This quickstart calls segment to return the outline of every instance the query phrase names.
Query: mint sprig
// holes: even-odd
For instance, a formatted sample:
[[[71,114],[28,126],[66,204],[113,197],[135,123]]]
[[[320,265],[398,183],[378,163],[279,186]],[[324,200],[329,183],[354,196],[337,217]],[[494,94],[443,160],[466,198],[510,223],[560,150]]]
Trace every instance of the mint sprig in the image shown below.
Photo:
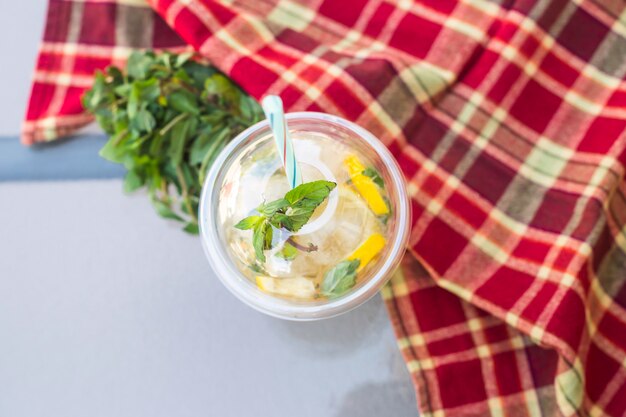
[[[96,71],[93,87],[84,94],[82,101],[84,108],[93,115],[110,138],[99,153],[103,158],[124,165],[127,171],[124,188],[128,193],[143,188],[147,190],[156,211],[162,217],[182,222],[186,232],[198,234],[198,208],[204,176],[219,153],[233,137],[262,118],[263,113],[259,104],[213,66],[193,59],[193,53],[177,54],[166,52],[141,51],[131,54],[125,68],[110,66],[104,72]]]
[[[336,183],[323,180],[319,180],[303,184],[287,192],[283,198],[262,204],[256,209],[259,214],[246,217],[237,223],[234,227],[241,230],[253,229],[253,245],[257,259],[263,262],[267,261],[263,251],[272,249],[273,228],[284,229],[293,232],[299,231],[310,219],[317,207],[322,204],[336,186]]]

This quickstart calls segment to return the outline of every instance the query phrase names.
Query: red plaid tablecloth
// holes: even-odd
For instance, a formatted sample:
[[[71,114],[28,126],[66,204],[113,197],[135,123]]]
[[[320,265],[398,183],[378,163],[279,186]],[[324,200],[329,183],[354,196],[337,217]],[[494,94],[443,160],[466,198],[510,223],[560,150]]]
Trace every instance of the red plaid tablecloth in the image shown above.
[[[626,412],[626,126],[626,5],[618,1],[600,0],[504,1],[499,4],[478,0],[343,0],[153,0],[152,6],[179,35],[257,98],[269,93],[280,94],[289,110],[325,111],[351,119],[378,135],[395,154],[408,180],[414,211],[410,253],[384,293],[400,346],[416,384],[419,407],[423,416],[625,416]],[[35,88],[46,88],[82,122],[76,96],[58,92],[63,77],[73,86],[74,71],[66,66],[56,79],[39,78]],[[26,141],[44,139],[47,123],[34,121],[43,113],[51,121],[58,115],[34,92]],[[74,21],[74,8],[91,9],[93,3],[61,2],[72,9],[67,20]],[[82,50],[81,37],[73,37],[74,52]],[[49,69],[40,59],[38,77]],[[60,61],[66,58],[65,46],[58,50]]]

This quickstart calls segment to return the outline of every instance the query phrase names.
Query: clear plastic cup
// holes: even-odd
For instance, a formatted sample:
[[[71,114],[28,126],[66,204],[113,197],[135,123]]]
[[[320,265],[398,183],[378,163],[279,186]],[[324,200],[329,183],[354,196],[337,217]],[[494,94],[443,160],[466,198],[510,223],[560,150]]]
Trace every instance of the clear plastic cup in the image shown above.
[[[266,262],[277,280],[289,278],[290,271],[300,271],[304,274],[309,266],[316,268],[326,259],[344,255],[342,251],[352,250],[352,244],[375,229],[385,236],[385,245],[354,287],[341,296],[330,298],[301,299],[281,296],[262,290],[252,279],[255,273],[245,268],[251,256],[242,239],[242,232],[234,229],[233,224],[263,202],[282,197],[288,189],[287,181],[275,173],[283,172],[268,122],[263,121],[249,128],[234,138],[215,160],[205,180],[200,203],[200,227],[202,243],[209,262],[224,285],[240,300],[259,311],[275,317],[292,320],[315,320],[335,316],[351,310],[368,300],[387,282],[403,256],[409,235],[410,219],[410,205],[404,178],[394,158],[384,145],[368,131],[342,118],[316,112],[299,112],[286,115],[296,154],[302,170],[304,182],[323,179],[335,182],[343,175],[339,160],[352,153],[358,155],[382,177],[386,201],[389,208],[384,224],[374,223],[358,204],[356,190],[348,191],[350,180],[337,187],[317,210],[312,218],[299,232],[285,235],[282,240],[289,236],[323,240],[320,252],[303,254],[299,263],[291,262],[291,268],[284,269],[286,263],[274,256]],[[280,242],[283,233],[276,229],[273,240]],[[287,272],[281,276],[281,267]],[[250,269],[259,268],[252,263]]]

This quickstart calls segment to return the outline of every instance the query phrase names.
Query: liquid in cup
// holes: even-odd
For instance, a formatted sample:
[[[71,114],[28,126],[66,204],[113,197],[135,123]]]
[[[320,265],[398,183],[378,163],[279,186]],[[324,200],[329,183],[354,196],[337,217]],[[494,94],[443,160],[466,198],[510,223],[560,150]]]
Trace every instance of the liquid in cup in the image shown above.
[[[252,242],[252,231],[234,228],[237,223],[248,216],[259,214],[256,210],[261,204],[283,198],[290,188],[267,122],[261,122],[236,137],[217,159],[207,177],[201,201],[201,232],[206,253],[220,279],[236,295],[248,304],[268,314],[284,318],[307,320],[328,317],[347,311],[368,299],[385,283],[401,258],[407,240],[410,216],[408,199],[402,175],[394,159],[383,145],[369,133],[357,126],[340,118],[317,113],[292,113],[287,116],[296,155],[301,170],[304,184],[321,179],[337,184],[308,222],[297,232],[273,228],[272,249],[264,251],[265,261],[258,260]],[[329,290],[328,280],[339,264],[352,262],[356,269],[354,279],[342,288]]]

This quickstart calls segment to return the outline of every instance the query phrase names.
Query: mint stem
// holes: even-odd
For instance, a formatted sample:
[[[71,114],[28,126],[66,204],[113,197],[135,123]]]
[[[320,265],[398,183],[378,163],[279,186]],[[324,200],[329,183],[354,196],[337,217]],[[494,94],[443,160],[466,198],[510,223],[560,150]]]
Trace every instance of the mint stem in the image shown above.
[[[317,246],[311,243],[307,246],[302,245],[295,241],[293,237],[291,237],[287,239],[287,243],[291,244],[293,246],[297,249],[301,251],[308,252],[313,252],[318,250]]]

